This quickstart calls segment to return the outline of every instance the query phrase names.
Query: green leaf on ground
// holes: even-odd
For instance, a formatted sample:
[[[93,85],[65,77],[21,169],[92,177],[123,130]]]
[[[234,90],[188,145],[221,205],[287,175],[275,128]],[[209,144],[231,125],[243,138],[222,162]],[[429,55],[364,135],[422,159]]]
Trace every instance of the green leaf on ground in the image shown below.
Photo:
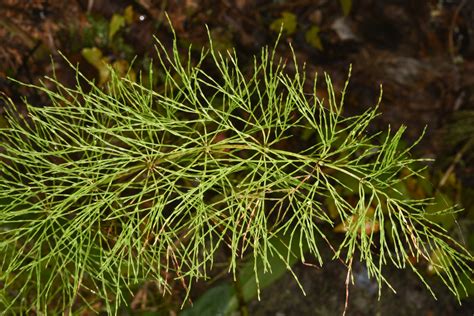
[[[275,282],[283,276],[299,260],[300,248],[298,234],[291,238],[291,234],[287,234],[281,239],[277,238],[273,238],[272,247],[272,254],[267,257],[268,263],[264,264],[260,259],[255,263],[252,259],[244,265],[239,275],[239,280],[242,287],[242,295],[245,301],[248,302],[255,298],[260,290],[267,287]],[[189,308],[180,313],[180,316],[200,316],[229,315],[238,308],[238,299],[234,288],[230,282],[226,282],[210,289],[206,292]],[[286,262],[287,258],[282,258],[281,256],[288,253],[288,247],[291,254]],[[258,279],[257,280],[255,272],[257,272]],[[269,272],[268,264],[271,270]]]
[[[340,0],[340,3],[344,16],[348,16],[351,10],[352,6],[352,0]]]
[[[126,20],[124,16],[118,14],[114,14],[111,19],[109,25],[109,30],[108,37],[109,43],[111,42],[115,34],[124,26],[125,26]]]
[[[313,26],[308,30],[306,31],[305,35],[305,39],[308,44],[317,49],[322,51],[323,49],[323,47],[320,36],[319,37],[320,29],[318,26]]]
[[[453,210],[454,205],[453,201],[445,194],[437,191],[434,198],[433,203],[427,206],[426,210],[427,214],[427,218],[432,221],[443,226],[443,227],[447,229],[451,228],[454,224],[456,219],[454,214],[448,210]]]
[[[276,32],[280,32],[281,29],[283,33],[284,33],[288,35],[295,33],[297,26],[297,16],[291,12],[285,11],[281,13],[281,17],[272,22],[270,26],[270,29]]]
[[[81,52],[82,55],[86,61],[97,69],[99,77],[99,85],[104,84],[108,79],[110,75],[110,71],[107,66],[107,59],[103,55],[102,51],[96,47],[90,48],[83,48]]]

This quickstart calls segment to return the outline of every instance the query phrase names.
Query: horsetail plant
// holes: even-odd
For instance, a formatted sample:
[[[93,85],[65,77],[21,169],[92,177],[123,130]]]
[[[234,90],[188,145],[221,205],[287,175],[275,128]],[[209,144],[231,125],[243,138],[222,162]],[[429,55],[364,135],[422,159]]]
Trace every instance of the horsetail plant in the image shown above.
[[[404,176],[417,176],[422,159],[411,158],[410,149],[399,149],[404,126],[394,133],[389,132],[382,142],[373,141],[381,134],[368,135],[366,129],[377,114],[377,107],[353,117],[342,117],[342,108],[347,82],[340,96],[336,95],[329,76],[324,76],[327,93],[325,100],[316,94],[316,78],[311,93],[305,92],[306,75],[294,59],[295,68],[291,75],[284,62],[276,60],[275,49],[264,48],[254,59],[252,72],[246,75],[239,67],[235,52],[220,53],[214,49],[203,50],[197,62],[183,61],[175,39],[171,53],[158,41],[159,74],[163,82],[160,92],[152,87],[156,70],[151,64],[146,79],[133,81],[112,71],[107,85],[100,87],[77,72],[78,84],[73,88],[65,86],[53,78],[45,78],[56,87],[28,85],[48,95],[51,104],[39,107],[25,100],[28,116],[21,119],[10,99],[6,118],[9,126],[0,130],[0,281],[0,304],[3,310],[19,313],[29,311],[48,314],[54,311],[76,312],[81,304],[92,304],[89,297],[102,298],[109,314],[116,313],[130,287],[151,280],[167,291],[178,281],[189,291],[197,280],[208,278],[218,253],[228,253],[227,269],[235,278],[240,262],[247,261],[262,264],[266,273],[271,271],[270,255],[289,261],[290,249],[283,251],[274,244],[284,236],[298,245],[297,257],[313,256],[323,265],[321,247],[333,247],[335,257],[351,265],[353,258],[364,263],[379,285],[387,284],[382,268],[390,263],[399,268],[411,267],[429,288],[415,264],[420,261],[434,261],[429,255],[432,251],[442,252],[436,261],[440,277],[456,296],[460,295],[459,279],[471,273],[472,255],[442,228],[427,218],[424,208],[431,201],[413,199],[397,189]],[[329,244],[328,228],[345,222],[345,237],[340,244]],[[357,201],[349,202],[340,189],[351,189]],[[337,217],[328,212],[327,199],[334,205]],[[205,61],[214,67],[211,75],[202,68]],[[88,82],[88,91],[79,82],[79,78]],[[340,179],[350,179],[354,186]]]

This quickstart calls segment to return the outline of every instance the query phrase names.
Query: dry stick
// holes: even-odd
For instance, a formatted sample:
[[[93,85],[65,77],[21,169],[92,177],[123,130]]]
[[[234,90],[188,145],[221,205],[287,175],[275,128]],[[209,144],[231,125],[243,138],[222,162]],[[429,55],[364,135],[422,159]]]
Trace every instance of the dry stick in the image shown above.
[[[471,138],[470,140],[466,142],[459,152],[458,152],[450,165],[444,174],[439,183],[437,189],[438,190],[443,186],[444,186],[447,181],[449,177],[453,172],[456,165],[461,161],[462,157],[467,150],[468,149],[469,149],[474,142],[474,138]],[[454,218],[457,227],[461,233],[460,234],[461,239],[464,245],[466,245],[466,241],[464,239],[464,235],[462,232],[461,226],[459,224],[456,218],[452,215]]]
[[[447,181],[449,177],[454,170],[455,166],[459,163],[467,149],[473,144],[474,140],[474,138],[471,138],[470,140],[466,142],[464,146],[461,149],[456,155],[453,161],[447,169],[439,183],[438,188],[442,187]]]
[[[352,269],[353,257],[351,257],[348,265],[348,269],[345,283],[346,289],[346,294],[345,303],[344,307],[343,316],[345,316],[348,308],[349,296],[349,288],[350,278],[352,273]]]
[[[453,40],[454,30],[456,26],[456,23],[458,19],[460,12],[462,8],[467,2],[467,0],[462,0],[456,8],[456,9],[453,15],[450,26],[449,25],[448,49],[452,59],[454,60],[455,56],[455,49]]]

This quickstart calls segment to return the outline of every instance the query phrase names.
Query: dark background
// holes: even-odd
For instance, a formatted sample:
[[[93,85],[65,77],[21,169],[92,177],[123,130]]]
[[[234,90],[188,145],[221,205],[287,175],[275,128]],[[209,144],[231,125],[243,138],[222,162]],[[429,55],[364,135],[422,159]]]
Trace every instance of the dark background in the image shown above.
[[[266,1],[234,0],[221,1],[201,0],[88,0],[67,1],[51,0],[0,0],[0,91],[18,104],[18,111],[24,112],[20,99],[26,97],[33,103],[41,105],[44,97],[7,79],[12,77],[24,82],[37,84],[42,77],[53,73],[52,60],[58,80],[74,85],[74,73],[58,51],[90,78],[99,78],[98,69],[84,58],[83,48],[97,47],[109,63],[122,62],[128,66],[136,55],[133,67],[137,73],[155,56],[153,34],[165,43],[171,43],[172,35],[165,13],[166,11],[183,47],[192,44],[196,47],[208,45],[206,24],[216,45],[222,48],[235,47],[243,67],[251,65],[253,55],[264,45],[271,45],[276,41],[279,18],[291,16],[286,22],[297,21],[292,30],[284,29],[281,41],[293,45],[299,62],[306,62],[309,74],[327,72],[333,78],[336,91],[340,90],[346,80],[349,66],[353,67],[344,115],[359,113],[376,104],[379,94],[379,85],[383,84],[383,98],[376,126],[397,128],[407,124],[407,142],[417,139],[427,126],[426,134],[416,151],[417,155],[436,159],[429,169],[430,182],[466,210],[457,217],[457,224],[451,229],[452,235],[472,249],[473,239],[472,229],[474,190],[474,151],[472,146],[474,119],[468,121],[474,110],[474,1],[438,0],[363,0],[345,1],[353,6],[346,12],[339,1],[322,0]],[[355,285],[351,287],[348,315],[472,315],[474,311],[473,299],[464,299],[462,307],[433,277],[429,277],[438,296],[436,302],[413,273],[388,268],[388,277],[398,294],[383,289],[380,302],[375,281],[367,279],[364,267],[355,264]],[[262,292],[262,300],[250,303],[250,315],[337,315],[344,309],[346,268],[335,260],[318,269],[296,264],[295,271],[308,294],[304,297],[291,276],[287,275]],[[130,6],[132,14],[111,39],[108,35],[113,14],[121,14]],[[147,304],[135,304],[136,313],[159,310],[149,300]],[[289,45],[280,45],[277,54],[284,59],[290,56]],[[173,309],[164,313],[173,315]]]

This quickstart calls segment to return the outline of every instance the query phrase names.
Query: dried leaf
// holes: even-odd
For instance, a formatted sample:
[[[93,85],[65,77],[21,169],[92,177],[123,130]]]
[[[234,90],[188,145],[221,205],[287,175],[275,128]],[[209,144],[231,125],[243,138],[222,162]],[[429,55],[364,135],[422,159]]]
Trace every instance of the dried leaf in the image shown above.
[[[130,68],[130,64],[125,60],[121,59],[116,61],[112,64],[113,69],[117,72],[117,74],[121,77],[126,77],[130,80],[135,82],[136,80],[136,74],[134,70]]]
[[[345,17],[340,17],[335,20],[331,25],[331,29],[335,31],[341,41],[356,40],[358,40],[357,36],[353,31],[349,21],[349,18]]]
[[[356,221],[358,220],[358,216],[354,215],[347,219],[346,221],[342,222],[335,227],[334,227],[333,231],[337,233],[344,233],[348,232],[351,227],[352,222]],[[380,225],[378,221],[376,220],[367,219],[364,223],[364,230],[366,235],[370,235],[379,231],[380,231]],[[359,235],[362,233],[362,229],[358,227],[358,231],[357,231]]]

